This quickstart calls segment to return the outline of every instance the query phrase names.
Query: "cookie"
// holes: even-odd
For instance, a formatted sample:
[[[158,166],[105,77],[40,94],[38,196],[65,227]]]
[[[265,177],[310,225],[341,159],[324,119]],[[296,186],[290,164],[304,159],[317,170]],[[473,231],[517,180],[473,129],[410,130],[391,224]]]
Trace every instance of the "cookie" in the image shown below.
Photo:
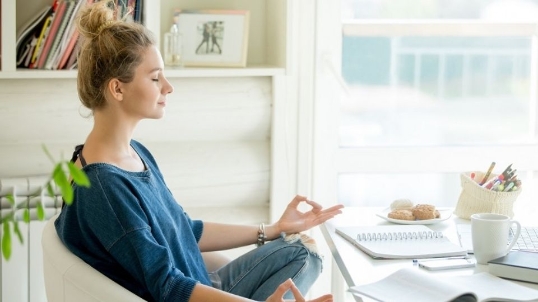
[[[408,209],[397,209],[390,212],[389,212],[387,216],[390,218],[394,219],[403,220],[416,220],[414,215],[412,211]]]
[[[395,200],[391,203],[390,208],[391,210],[408,209],[408,210],[413,208],[414,207],[414,203],[411,200],[407,199],[399,199]]]
[[[436,211],[435,206],[427,204],[418,204],[412,209],[412,213],[415,218],[419,220],[435,219],[436,218],[440,216],[438,210],[436,214]]]

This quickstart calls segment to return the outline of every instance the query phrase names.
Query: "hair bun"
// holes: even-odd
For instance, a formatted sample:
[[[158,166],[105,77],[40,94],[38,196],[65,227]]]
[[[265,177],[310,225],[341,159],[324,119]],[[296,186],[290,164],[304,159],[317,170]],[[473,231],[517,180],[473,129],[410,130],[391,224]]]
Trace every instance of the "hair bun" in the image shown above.
[[[78,18],[78,28],[81,34],[87,38],[91,38],[96,36],[100,34],[104,29],[110,26],[115,23],[114,10],[114,0],[103,0],[93,4],[85,6],[80,12]]]

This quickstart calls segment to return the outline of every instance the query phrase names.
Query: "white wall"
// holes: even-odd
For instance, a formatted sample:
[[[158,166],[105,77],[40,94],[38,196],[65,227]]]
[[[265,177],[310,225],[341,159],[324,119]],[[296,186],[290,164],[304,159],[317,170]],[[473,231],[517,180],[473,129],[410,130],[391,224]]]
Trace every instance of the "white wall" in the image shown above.
[[[170,188],[180,203],[187,207],[223,207],[234,206],[268,208],[270,185],[270,152],[272,101],[272,77],[244,77],[240,78],[176,78],[170,79],[176,90],[168,98],[166,117],[161,120],[146,120],[142,121],[134,137],[146,144],[154,153]],[[27,80],[0,80],[0,178],[24,176],[49,173],[53,166],[41,148],[42,143],[58,158],[69,158],[75,145],[83,142],[92,125],[88,110],[81,106],[77,96],[75,79]],[[269,213],[265,210],[253,220],[267,219]]]
[[[176,90],[168,98],[166,116],[161,120],[148,120],[141,122],[134,138],[144,143],[154,154],[172,192],[193,218],[228,223],[256,224],[270,220],[271,164],[271,146],[273,95],[273,77],[241,77],[237,78],[174,78],[170,79]],[[7,80],[0,80],[0,179],[48,174],[54,167],[40,147],[44,144],[57,159],[70,157],[74,146],[84,141],[92,126],[92,120],[87,109],[81,106],[77,96],[75,79],[43,79]],[[28,294],[28,286],[32,287],[29,293],[43,293],[40,239],[40,230],[34,230],[43,223],[32,223],[34,231],[26,234],[23,247],[14,241],[14,255],[10,261],[0,260],[0,301],[45,301],[42,294]],[[234,257],[253,247],[246,247],[224,253],[230,257]],[[25,229],[29,229],[25,224],[20,225]]]

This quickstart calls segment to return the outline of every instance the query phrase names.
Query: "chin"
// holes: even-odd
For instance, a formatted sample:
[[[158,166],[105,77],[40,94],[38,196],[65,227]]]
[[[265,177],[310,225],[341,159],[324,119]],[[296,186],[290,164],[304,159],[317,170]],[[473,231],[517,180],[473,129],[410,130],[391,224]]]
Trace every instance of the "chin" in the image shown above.
[[[165,115],[165,111],[163,110],[160,112],[156,113],[149,116],[148,117],[148,118],[153,119],[160,119],[164,117]]]

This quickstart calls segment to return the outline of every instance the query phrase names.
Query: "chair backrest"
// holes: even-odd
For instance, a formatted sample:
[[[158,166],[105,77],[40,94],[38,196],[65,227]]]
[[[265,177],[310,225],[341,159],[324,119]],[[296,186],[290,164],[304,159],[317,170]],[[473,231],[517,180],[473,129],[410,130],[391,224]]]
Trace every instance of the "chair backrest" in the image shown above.
[[[42,239],[44,271],[44,276],[47,299],[50,302],[68,302],[72,301],[83,302],[111,301],[120,302],[142,302],[144,300],[108,278],[73,254],[66,248],[57,235],[54,223],[58,215],[56,215],[47,222],[44,229]]]

